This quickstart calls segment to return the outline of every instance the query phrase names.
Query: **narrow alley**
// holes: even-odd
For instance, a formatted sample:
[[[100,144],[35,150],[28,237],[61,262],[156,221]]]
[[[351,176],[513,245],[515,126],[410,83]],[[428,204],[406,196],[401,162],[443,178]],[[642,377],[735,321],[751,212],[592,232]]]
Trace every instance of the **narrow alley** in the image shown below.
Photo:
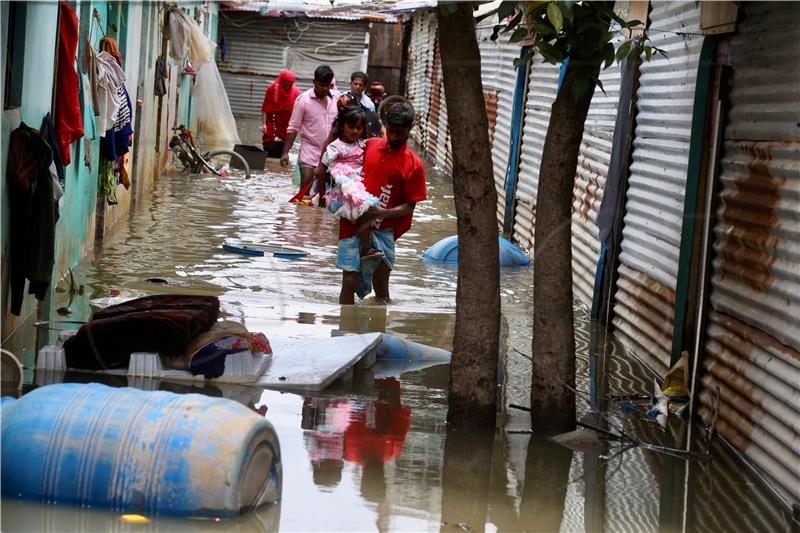
[[[681,531],[796,531],[800,526],[800,257],[797,251],[800,196],[800,4],[785,2],[477,2],[320,0],[140,2],[81,0],[0,3],[4,54],[3,112],[0,127],[0,216],[2,239],[2,489],[0,528],[4,531]],[[552,302],[533,296],[543,286],[535,271],[554,260],[543,200],[551,180],[556,102],[575,87],[571,68],[582,61],[576,44],[562,57],[557,47],[586,32],[573,23],[595,8],[602,16],[610,51],[586,101],[588,111],[572,146],[570,205],[563,204],[562,292],[570,290],[560,317],[573,324],[574,383],[555,371],[545,381],[574,400],[570,431],[547,435],[535,425],[537,343]],[[474,412],[488,387],[494,427],[462,429],[452,417],[457,379],[474,379]],[[479,271],[486,283],[464,284],[478,217],[490,201],[489,240],[500,248],[499,266]],[[473,72],[482,143],[465,146],[459,127],[476,117],[461,115],[452,72]],[[500,280],[495,349],[464,353],[462,341],[493,318],[489,299],[464,301]],[[464,47],[478,54],[470,65],[457,61],[444,37],[455,12],[465,14]],[[375,290],[352,306],[343,298],[349,274]],[[346,188],[361,187],[342,203],[357,216],[317,205]],[[336,158],[361,153],[352,175],[337,174]],[[465,371],[463,361],[491,362],[490,372]],[[390,278],[390,298],[381,298],[380,273]],[[353,239],[355,268],[348,266],[347,239]],[[471,157],[486,157],[477,173]]]

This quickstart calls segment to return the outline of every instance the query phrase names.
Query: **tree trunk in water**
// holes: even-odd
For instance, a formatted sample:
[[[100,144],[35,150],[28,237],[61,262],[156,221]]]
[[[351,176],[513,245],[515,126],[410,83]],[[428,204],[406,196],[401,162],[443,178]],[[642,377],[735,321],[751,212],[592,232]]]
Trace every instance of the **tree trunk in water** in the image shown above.
[[[494,183],[487,119],[481,81],[480,54],[477,42],[472,4],[460,2],[454,12],[445,15],[439,11],[439,41],[453,155],[453,179],[458,231],[458,250],[459,256],[454,343],[450,374],[448,423],[454,428],[494,427],[496,414],[496,385],[500,313],[498,232],[496,216],[497,195]]]
[[[534,253],[534,313],[532,347],[531,419],[533,428],[537,433],[555,434],[575,429],[575,394],[575,363],[573,313],[571,247],[571,213],[573,190],[579,150],[587,114],[594,90],[594,83],[577,99],[571,91],[578,70],[589,79],[597,78],[601,63],[599,59],[595,61],[569,61],[562,86],[553,105],[542,157],[536,206]]]

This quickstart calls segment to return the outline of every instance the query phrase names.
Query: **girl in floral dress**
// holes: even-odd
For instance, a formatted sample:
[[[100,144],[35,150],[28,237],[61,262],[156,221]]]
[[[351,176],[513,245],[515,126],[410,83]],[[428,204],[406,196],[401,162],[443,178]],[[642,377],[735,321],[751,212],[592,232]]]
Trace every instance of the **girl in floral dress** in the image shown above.
[[[334,185],[324,197],[327,209],[337,217],[343,217],[352,222],[356,222],[369,208],[378,205],[378,198],[366,191],[363,183],[362,172],[365,144],[363,137],[365,125],[365,114],[361,108],[353,106],[341,109],[335,125],[337,138],[328,145],[320,161],[317,174],[321,176],[328,170]],[[360,231],[361,245],[361,260],[383,257],[383,253],[372,248],[371,230],[368,225]]]

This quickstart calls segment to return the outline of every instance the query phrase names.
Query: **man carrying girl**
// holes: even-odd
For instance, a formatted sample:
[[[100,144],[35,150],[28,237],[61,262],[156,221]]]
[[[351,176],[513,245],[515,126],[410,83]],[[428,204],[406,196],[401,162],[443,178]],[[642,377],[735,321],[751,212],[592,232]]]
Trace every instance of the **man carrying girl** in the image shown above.
[[[370,138],[364,143],[363,166],[362,172],[364,190],[377,199],[377,205],[371,204],[357,220],[352,221],[345,217],[339,218],[339,239],[337,255],[337,266],[343,270],[339,304],[353,304],[355,293],[362,299],[373,290],[373,282],[376,297],[385,301],[389,301],[389,278],[395,262],[395,242],[411,227],[413,214],[416,203],[427,199],[425,176],[422,160],[406,145],[415,117],[413,109],[405,99],[393,97],[400,101],[391,104],[382,115],[387,137]]]

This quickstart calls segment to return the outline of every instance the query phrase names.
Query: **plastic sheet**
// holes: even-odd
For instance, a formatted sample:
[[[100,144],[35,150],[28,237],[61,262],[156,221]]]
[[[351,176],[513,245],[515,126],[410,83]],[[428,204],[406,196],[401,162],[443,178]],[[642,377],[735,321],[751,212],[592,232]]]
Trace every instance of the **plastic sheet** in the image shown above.
[[[194,20],[180,9],[173,9],[170,14],[169,24],[170,28],[170,55],[177,63],[188,56],[190,62],[196,69],[203,65],[213,61],[215,45],[202,31]]]
[[[193,113],[197,119],[196,134],[203,140],[203,151],[222,149],[232,150],[240,141],[235,122],[224,86],[215,61],[200,66],[192,91],[193,97]]]

